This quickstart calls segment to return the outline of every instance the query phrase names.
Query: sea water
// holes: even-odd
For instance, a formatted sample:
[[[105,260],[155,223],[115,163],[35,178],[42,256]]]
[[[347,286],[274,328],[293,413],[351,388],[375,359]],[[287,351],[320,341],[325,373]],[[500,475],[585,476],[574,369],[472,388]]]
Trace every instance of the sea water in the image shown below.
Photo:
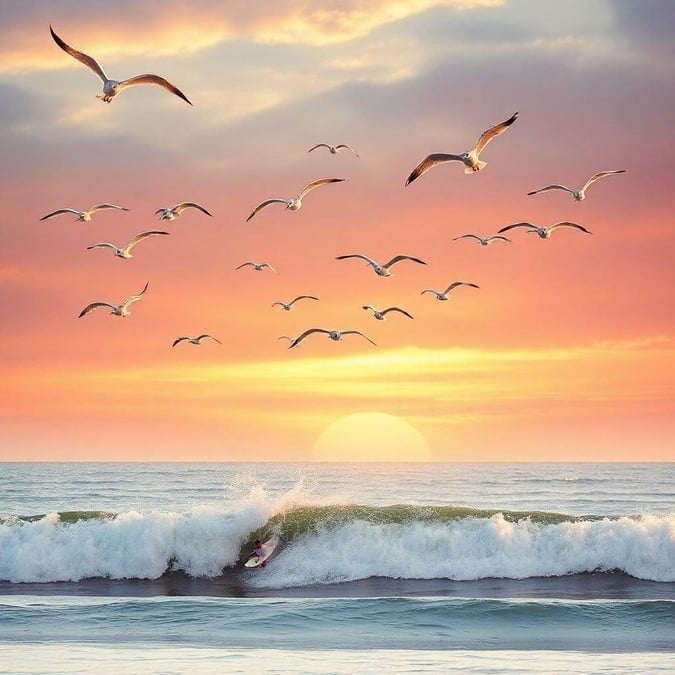
[[[675,464],[474,464],[5,463],[0,465],[0,672],[317,672],[326,673],[423,672],[639,673],[675,671]],[[265,569],[247,570],[241,564],[256,538],[278,531],[282,542]]]

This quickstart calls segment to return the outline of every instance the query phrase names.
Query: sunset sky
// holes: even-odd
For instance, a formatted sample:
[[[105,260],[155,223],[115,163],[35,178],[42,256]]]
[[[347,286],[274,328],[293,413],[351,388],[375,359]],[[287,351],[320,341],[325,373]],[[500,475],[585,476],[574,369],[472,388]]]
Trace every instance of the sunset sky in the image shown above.
[[[3,39],[0,49],[0,311],[0,460],[290,460],[375,458],[492,461],[675,461],[675,246],[674,229],[675,5],[671,0],[306,0],[191,0],[24,0],[0,4]],[[147,72],[163,75],[187,95],[194,107],[156,86],[127,89],[107,105],[96,98],[102,82],[58,47],[49,35],[49,24],[68,44],[96,58],[111,77],[121,79]],[[440,165],[405,188],[406,176],[428,153],[468,151],[482,131],[519,111],[518,121],[484,150],[485,170],[466,176],[460,163]],[[509,233],[512,243],[487,246],[453,238],[470,231],[484,236],[523,219],[545,226],[564,219],[580,223],[594,234],[562,229],[546,241],[518,229]],[[350,179],[312,191],[298,212],[271,205],[246,224],[248,213],[266,197],[293,197],[304,184],[323,176]],[[147,229],[166,229],[172,236],[149,238],[126,261],[88,245],[103,241],[122,244]],[[383,262],[400,253],[422,258],[427,266],[404,262],[382,279],[360,260],[335,260],[335,256],[360,252]],[[526,196],[549,182],[580,187],[594,172],[627,169],[592,186],[579,204],[563,191]],[[290,351],[281,335],[296,336],[309,327],[362,330],[377,346],[351,334],[337,343],[315,334]],[[125,319],[101,310],[77,318],[90,301],[120,302],[148,283],[148,292]],[[97,213],[89,223],[64,215],[40,223],[41,216],[60,207],[83,208],[108,201],[130,209]],[[158,222],[154,210],[186,200],[200,202],[214,217],[190,209],[174,222]],[[419,293],[426,288],[443,289],[456,279],[477,283],[481,289],[459,288],[446,303]],[[392,314],[378,322],[360,307],[402,306],[416,318]],[[361,155],[331,153],[307,149],[319,143],[351,143]],[[223,342],[170,346],[177,336],[210,333]],[[318,295],[286,312],[271,304],[301,294]],[[234,268],[248,260],[273,263],[279,274]],[[380,447],[358,453],[355,445],[363,434],[383,439]],[[333,453],[325,451],[326,430],[336,422]],[[397,424],[421,441],[407,446]]]

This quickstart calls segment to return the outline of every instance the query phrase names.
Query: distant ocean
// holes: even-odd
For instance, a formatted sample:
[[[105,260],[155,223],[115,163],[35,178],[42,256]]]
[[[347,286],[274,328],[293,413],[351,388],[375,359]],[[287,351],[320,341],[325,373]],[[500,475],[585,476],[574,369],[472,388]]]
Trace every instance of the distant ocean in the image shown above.
[[[675,672],[675,464],[553,464],[51,463],[0,463],[0,673],[242,672],[305,673],[620,673]],[[241,565],[255,538],[278,532],[282,541],[266,568],[249,570]]]

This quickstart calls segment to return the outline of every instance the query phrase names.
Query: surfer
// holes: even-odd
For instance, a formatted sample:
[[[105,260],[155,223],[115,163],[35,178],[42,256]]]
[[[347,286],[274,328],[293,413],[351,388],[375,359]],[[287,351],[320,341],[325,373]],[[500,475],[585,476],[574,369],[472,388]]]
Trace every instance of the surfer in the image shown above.
[[[254,543],[254,550],[249,554],[248,559],[257,558],[261,558],[265,555],[264,546],[263,542],[258,538]],[[260,566],[265,568],[266,564],[266,561],[263,561]]]

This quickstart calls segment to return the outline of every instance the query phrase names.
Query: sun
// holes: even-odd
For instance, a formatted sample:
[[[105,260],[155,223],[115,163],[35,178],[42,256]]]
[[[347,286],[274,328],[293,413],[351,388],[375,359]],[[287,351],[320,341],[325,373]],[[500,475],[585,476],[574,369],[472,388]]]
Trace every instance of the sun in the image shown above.
[[[412,425],[400,418],[389,414],[374,412],[352,414],[339,418],[322,432],[314,445],[313,456],[316,461],[375,462],[381,461],[402,462],[429,461],[432,457],[429,446],[425,438]]]

